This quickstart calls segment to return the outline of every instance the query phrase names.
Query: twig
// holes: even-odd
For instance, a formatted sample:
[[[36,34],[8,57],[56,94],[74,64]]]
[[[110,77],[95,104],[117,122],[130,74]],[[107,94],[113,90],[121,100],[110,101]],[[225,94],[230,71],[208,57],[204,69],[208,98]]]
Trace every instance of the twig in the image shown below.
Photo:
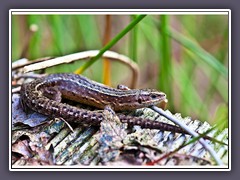
[[[16,61],[12,63],[12,69],[13,71],[28,65],[38,63],[36,62],[41,62],[54,58],[52,57],[45,57],[37,59],[36,59],[33,61],[29,61],[28,59],[24,58]]]
[[[20,91],[21,87],[20,86],[12,89],[12,93],[18,93]]]
[[[74,131],[71,125],[63,118],[54,118],[58,120],[59,119],[65,123],[71,131],[71,132],[75,132]]]
[[[155,106],[151,106],[150,108],[158,113],[163,116],[170,120],[181,127],[182,128],[187,132],[193,136],[197,138],[198,136],[199,138],[199,134],[194,131],[187,126],[187,125],[183,123],[173,116],[168,114],[163,110]],[[201,138],[198,140],[202,145],[212,156],[215,160],[218,165],[224,165],[220,158],[218,157],[216,153],[212,148],[211,146],[207,144],[205,140],[202,138]]]
[[[90,50],[88,51],[80,52],[52,59],[26,66],[23,69],[24,73],[28,72],[42,69],[65,63],[70,63],[79,60],[87,59],[90,60],[90,58],[95,57],[99,52],[99,50]],[[103,55],[102,57],[105,58],[109,58],[107,59],[118,61],[128,66],[132,70],[133,76],[130,88],[136,88],[137,81],[139,76],[139,70],[138,65],[129,58],[128,57],[117,53],[112,51],[106,51]]]

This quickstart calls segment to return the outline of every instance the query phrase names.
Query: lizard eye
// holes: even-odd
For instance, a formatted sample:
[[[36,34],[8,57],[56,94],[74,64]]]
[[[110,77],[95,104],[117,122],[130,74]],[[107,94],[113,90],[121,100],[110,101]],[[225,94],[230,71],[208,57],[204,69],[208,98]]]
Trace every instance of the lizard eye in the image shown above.
[[[154,99],[158,97],[154,94],[152,94],[151,97],[153,99]]]

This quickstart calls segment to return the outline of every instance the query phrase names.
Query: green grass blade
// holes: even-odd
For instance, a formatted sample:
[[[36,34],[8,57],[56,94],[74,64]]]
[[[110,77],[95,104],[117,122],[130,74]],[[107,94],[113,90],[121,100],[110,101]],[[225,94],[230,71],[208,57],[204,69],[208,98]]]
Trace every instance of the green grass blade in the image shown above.
[[[22,57],[20,57],[21,52],[21,48],[19,48],[20,44],[20,40],[19,29],[17,28],[19,25],[18,19],[19,17],[15,15],[12,15],[12,20],[11,24],[12,22],[11,35],[11,40],[12,48],[11,46],[12,61],[16,60]]]
[[[202,121],[202,120],[206,120],[206,116],[208,111],[206,107],[207,106],[204,106],[201,113],[199,114],[198,110],[200,109],[202,104],[203,104],[202,100],[196,89],[192,83],[191,75],[190,77],[188,74],[188,72],[184,71],[187,69],[184,67],[178,66],[174,66],[172,76],[174,77],[178,77],[178,81],[176,81],[176,84],[178,88],[178,94],[182,97],[180,103],[182,104],[180,104],[182,111],[181,113],[185,116],[186,115],[198,114],[198,118]],[[186,114],[185,115],[183,111],[185,111]]]
[[[52,16],[47,16],[49,23],[53,26],[50,26],[51,31],[53,40],[55,45],[55,50],[54,54],[59,55],[67,54],[71,52],[73,50],[71,49],[75,49],[76,45],[75,41],[77,40],[71,37],[71,28],[68,27],[71,27],[71,16],[61,15],[50,15]]]
[[[91,15],[79,15],[78,17],[77,15],[77,20],[78,30],[79,30],[78,34],[81,34],[82,37],[83,38],[78,41],[82,41],[81,44],[82,47],[84,47],[84,49],[97,49],[100,47],[101,47],[102,42],[101,41],[99,31],[96,20],[96,17]]]
[[[165,92],[169,98],[170,97],[171,97],[171,101],[168,102],[170,108],[173,107],[173,102],[174,102],[173,98],[172,85],[173,80],[172,79],[172,72],[171,53],[171,41],[168,35],[167,34],[169,27],[169,17],[166,15],[161,15],[160,18],[161,23],[160,24],[160,29],[159,33],[160,37],[159,50],[159,55],[160,59],[159,66],[158,85],[158,89]]]
[[[136,62],[137,60],[137,40],[138,32],[138,28],[139,27],[135,26],[132,31],[131,33],[130,42],[129,50],[130,58],[134,61]],[[137,17],[136,15],[132,15],[131,18],[133,20]]]
[[[27,54],[29,59],[34,59],[40,57],[41,57],[42,53],[40,48],[35,48],[38,47],[42,40],[42,32],[43,34],[41,27],[41,21],[43,17],[36,15],[29,15],[25,18],[27,18],[27,22],[28,28],[33,24],[36,24],[38,27],[38,31],[34,32],[31,33],[31,36],[29,40],[28,50]],[[28,34],[30,34],[30,30],[29,29]]]
[[[179,42],[188,49],[194,53],[208,64],[213,68],[216,70],[226,78],[228,77],[228,71],[226,67],[217,60],[217,59],[207,52],[197,44],[191,40],[181,34],[176,31],[173,30],[173,29],[168,32],[170,36],[174,39]]]
[[[95,61],[96,63],[96,60],[100,58],[104,53],[106,51],[112,47],[114,45],[125,35],[134,27],[135,27],[135,25],[139,23],[146,15],[140,15],[136,18],[124,29],[116,36],[105,46],[104,46],[96,56],[92,58],[86,63],[82,66],[81,67],[80,69],[75,72],[80,73],[84,72],[89,66],[91,66]]]

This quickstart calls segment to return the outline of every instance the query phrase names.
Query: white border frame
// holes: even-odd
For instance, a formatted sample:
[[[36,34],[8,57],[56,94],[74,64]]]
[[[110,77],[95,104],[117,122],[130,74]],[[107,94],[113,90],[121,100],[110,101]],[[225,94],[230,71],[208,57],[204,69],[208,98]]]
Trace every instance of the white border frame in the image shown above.
[[[204,166],[204,168],[200,166],[136,166],[116,166],[112,167],[92,166],[78,166],[80,167],[65,166],[18,166],[12,167],[11,156],[11,115],[9,121],[9,170],[12,171],[218,171],[231,171],[231,10],[229,9],[10,9],[9,12],[9,72],[13,71],[11,68],[12,56],[11,51],[12,47],[11,42],[11,36],[12,32],[11,25],[12,15],[39,15],[46,14],[44,15],[61,14],[67,15],[76,14],[87,14],[102,15],[109,14],[118,15],[141,14],[157,15],[161,14],[174,15],[228,15],[229,25],[229,60],[228,64],[229,68],[228,76],[229,110],[229,162],[228,166]],[[11,92],[11,73],[9,76],[9,92]],[[10,115],[12,113],[11,104],[9,103],[9,111]],[[11,102],[12,97],[12,93],[9,93],[9,101]]]

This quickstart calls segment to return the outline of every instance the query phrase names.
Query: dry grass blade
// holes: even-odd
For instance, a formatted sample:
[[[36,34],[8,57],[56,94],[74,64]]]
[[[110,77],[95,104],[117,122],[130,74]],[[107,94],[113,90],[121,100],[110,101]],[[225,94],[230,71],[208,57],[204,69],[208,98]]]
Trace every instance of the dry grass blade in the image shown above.
[[[99,50],[92,50],[88,51],[80,52],[52,59],[26,66],[23,69],[24,73],[28,72],[42,69],[50,67],[61,64],[75,62],[73,61],[88,59],[88,61],[91,57],[95,57],[99,52]],[[139,74],[139,70],[138,65],[129,58],[127,56],[111,51],[106,51],[103,55],[104,58],[108,58],[109,60],[113,60],[121,62],[121,63],[126,65],[131,69],[133,74],[133,77],[130,88],[135,88],[138,80]]]
[[[178,125],[190,134],[194,136],[196,138],[200,137],[198,136],[200,135],[191,129],[185,124],[179,121],[178,120],[178,119],[172,116],[170,116],[167,114],[161,109],[156,107],[157,106],[152,106],[151,108],[155,111],[162,115],[173,122]],[[219,157],[218,156],[216,152],[207,144],[203,138],[200,138],[199,141],[205,149],[209,151],[209,152],[215,160],[218,165],[223,165],[223,163]]]

